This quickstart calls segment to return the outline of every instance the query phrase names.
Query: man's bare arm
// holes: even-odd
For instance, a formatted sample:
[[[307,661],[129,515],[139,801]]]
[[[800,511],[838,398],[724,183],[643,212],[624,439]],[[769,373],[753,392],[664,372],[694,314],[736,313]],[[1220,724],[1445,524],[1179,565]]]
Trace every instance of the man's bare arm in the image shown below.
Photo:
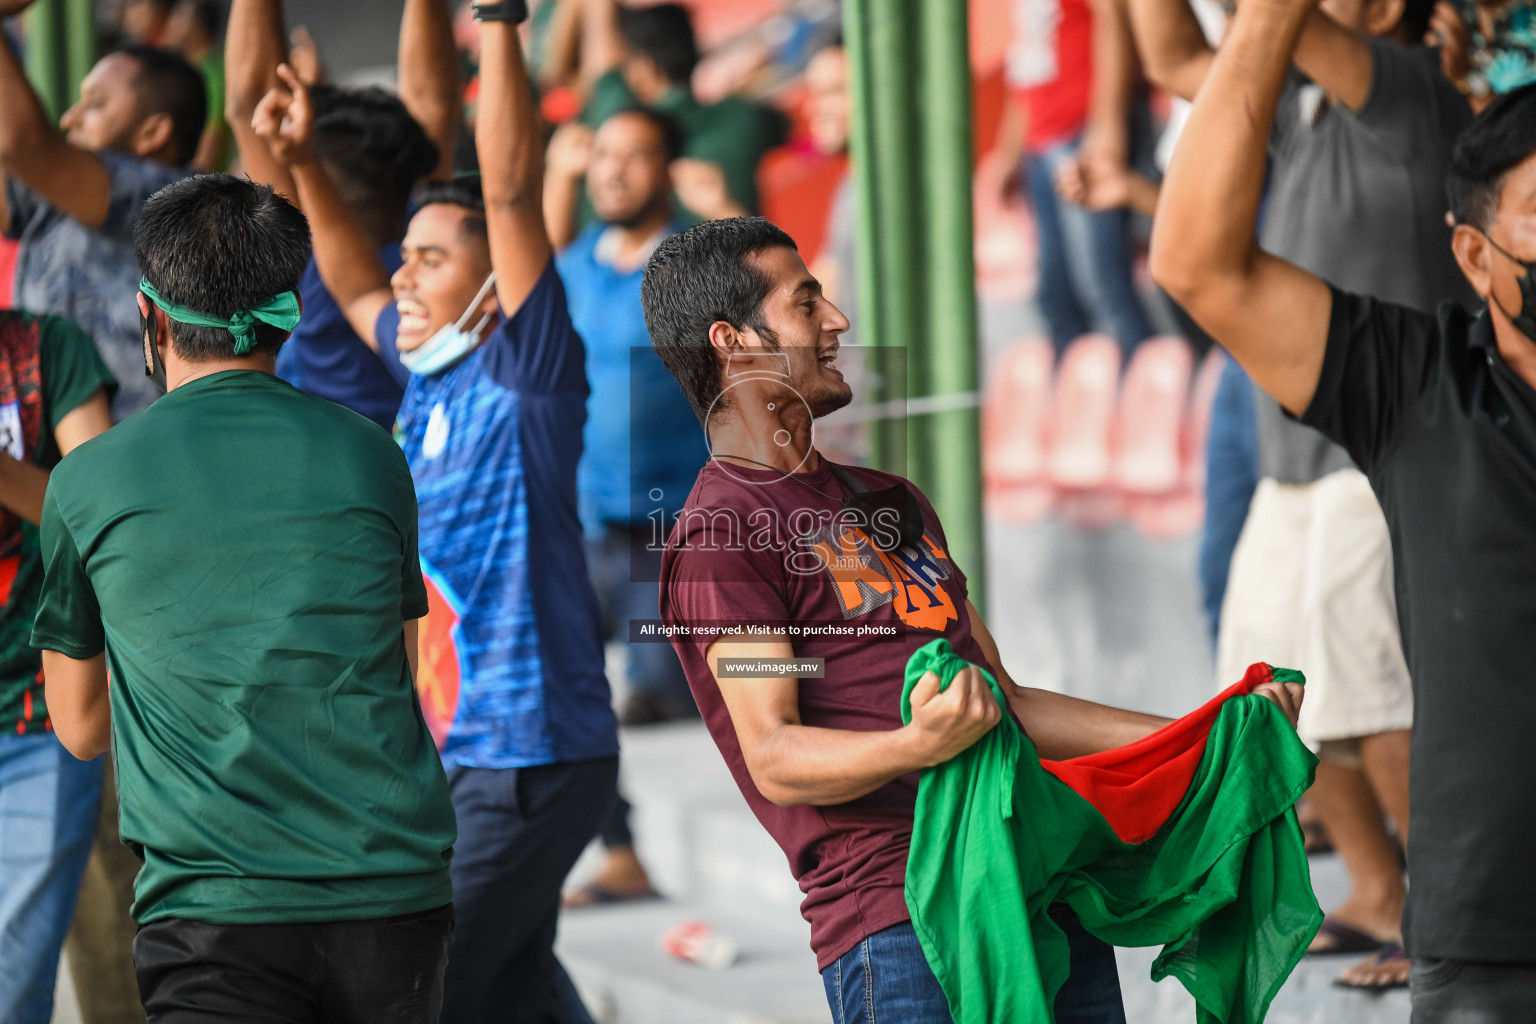
[[[50,471],[29,462],[19,460],[4,452],[0,452],[0,504],[34,526],[39,524]],[[81,443],[104,432],[112,426],[110,408],[104,389],[98,389],[92,396],[64,416],[54,430],[55,441],[62,455],[66,455]]]
[[[107,169],[98,156],[70,144],[50,122],[46,112],[10,47],[0,40],[0,172],[27,185],[55,207],[92,229],[104,224],[110,205],[111,184]],[[0,227],[9,227],[9,205],[0,197]]]
[[[606,72],[618,67],[626,51],[619,29],[617,0],[574,0],[581,4],[580,19],[580,56],[578,68],[578,87],[584,96]]]
[[[1151,266],[1153,278],[1244,366],[1256,383],[1294,414],[1305,412],[1320,378],[1332,301],[1327,285],[1317,277],[1258,249],[1255,238],[1270,128],[1298,34],[1312,6],[1304,0],[1244,0],[1225,39],[1174,154],[1163,188],[1152,237]]]
[[[1371,50],[1365,39],[1340,25],[1314,7],[1305,21],[1293,57],[1296,67],[1333,98],[1351,110],[1359,110],[1369,100],[1373,81],[1373,58]]]
[[[1206,78],[1215,53],[1207,41],[1202,28],[1187,0],[1112,0],[1127,6],[1134,37],[1143,67],[1150,81],[1169,92],[1187,100],[1192,100]]]
[[[1119,0],[1092,0],[1093,34],[1093,72],[1087,128],[1079,152],[1085,158],[1109,159],[1122,164],[1128,160],[1128,123],[1131,102],[1137,79],[1137,59],[1128,17]]]
[[[801,724],[798,703],[798,679],[787,677],[747,679],[720,675],[720,658],[794,658],[791,641],[782,633],[763,638],[721,637],[706,650],[706,658],[729,712],[749,772],[763,797],[780,806],[841,804],[863,796],[901,776],[946,761],[974,743],[1001,719],[1001,711],[989,689],[974,668],[963,671],[942,694],[932,673],[912,691],[913,720],[903,728],[870,732],[812,727]]]
[[[462,89],[459,79],[458,56],[452,33],[452,14],[448,0],[406,0],[402,20],[398,53],[400,98],[408,111],[438,147],[440,163],[430,176],[435,179],[448,179],[453,173],[454,140],[462,117]]]
[[[1009,699],[1010,704],[1043,759],[1064,760],[1126,745],[1137,741],[1168,724],[1171,719],[1114,708],[1040,689],[1018,686],[1003,667],[995,641],[976,609],[968,600],[966,606],[972,632]]]
[[[111,725],[107,672],[103,653],[87,660],[77,660],[57,651],[43,650],[42,655],[46,699],[51,723],[60,741],[71,754],[81,760],[90,760],[109,749]]]
[[[327,289],[358,337],[378,352],[376,323],[382,309],[394,300],[389,273],[370,240],[365,235],[316,157],[313,137],[314,121],[308,88],[286,64],[278,67],[279,82],[260,103],[251,121],[253,134],[292,179],[310,224],[316,266]]]
[[[476,122],[476,140],[486,212],[491,257],[500,307],[510,316],[519,308],[547,266],[551,253],[542,204],[544,141],[541,121],[535,104],[516,26],[502,21],[481,23],[480,91]]]
[[[419,619],[405,620],[403,627],[403,633],[404,643],[411,679],[413,683],[418,679],[419,652]]]
[[[277,67],[287,61],[288,49],[280,0],[234,0],[229,15],[225,48],[226,80],[226,118],[235,141],[243,171],[253,181],[269,184],[298,205],[299,201],[288,169],[269,150],[252,129],[251,122],[259,104],[271,89],[278,85]]]

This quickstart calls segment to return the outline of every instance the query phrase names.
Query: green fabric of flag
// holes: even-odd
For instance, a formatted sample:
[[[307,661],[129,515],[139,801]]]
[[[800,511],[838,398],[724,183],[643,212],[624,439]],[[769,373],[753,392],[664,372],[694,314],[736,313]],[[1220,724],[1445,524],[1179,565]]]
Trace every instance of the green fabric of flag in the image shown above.
[[[906,902],[928,962],[945,992],[956,1024],[1053,1024],[1054,996],[1068,975],[1068,942],[1046,911],[1057,902],[1069,905],[1089,932],[1114,946],[1164,946],[1150,973],[1154,981],[1175,976],[1195,998],[1198,1024],[1258,1024],[1322,921],[1292,804],[1310,785],[1317,761],[1273,702],[1251,694],[1226,698],[1188,742],[1204,742],[1195,769],[1150,784],[1188,786],[1165,822],[1144,843],[1123,842],[1099,808],[1043,767],[1033,743],[1014,721],[995,678],[982,670],[1005,714],[1002,722],[968,750],[921,775],[905,887]],[[934,671],[945,687],[966,664],[942,639],[917,650],[907,664],[902,702],[903,721],[911,720],[910,692],[925,672]],[[1299,674],[1274,669],[1274,677],[1300,682]]]

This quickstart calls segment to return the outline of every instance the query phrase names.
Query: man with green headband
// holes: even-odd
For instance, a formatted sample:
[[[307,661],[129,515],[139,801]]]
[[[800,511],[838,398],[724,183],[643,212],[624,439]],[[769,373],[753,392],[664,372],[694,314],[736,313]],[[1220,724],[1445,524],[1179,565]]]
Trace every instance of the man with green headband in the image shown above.
[[[150,1022],[256,1018],[295,1021],[436,1021],[453,919],[448,865],[456,830],[446,780],[413,690],[417,622],[429,604],[417,557],[417,508],[409,468],[399,448],[368,419],[275,378],[275,356],[302,314],[294,290],[310,256],[309,232],[302,214],[270,189],[222,174],[179,181],[148,200],[135,228],[145,369],[168,393],[150,408],[71,453],[53,473],[40,517],[44,583],[31,643],[41,649],[53,729],[77,758],[113,751],[119,788],[121,836],[144,861],[135,884],[134,966]]]

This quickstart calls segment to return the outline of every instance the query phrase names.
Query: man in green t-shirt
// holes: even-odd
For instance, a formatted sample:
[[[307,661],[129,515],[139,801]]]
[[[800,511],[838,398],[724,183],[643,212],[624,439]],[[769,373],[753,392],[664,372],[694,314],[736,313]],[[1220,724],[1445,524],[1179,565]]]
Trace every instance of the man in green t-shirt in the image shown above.
[[[110,398],[117,385],[89,337],[76,324],[58,317],[0,309],[0,846],[4,849],[0,907],[0,1021],[47,1021],[51,1013],[59,954],[94,833],[102,779],[102,764],[74,760],[53,735],[43,694],[40,656],[28,643],[42,578],[37,526],[51,469],[63,454],[111,427]]]
[[[690,185],[687,192],[713,193],[692,183],[717,167],[733,209],[695,209],[690,212],[703,219],[758,213],[757,167],[765,154],[788,137],[788,119],[773,107],[730,96],[710,105],[700,102],[692,93],[691,78],[700,58],[689,13],[682,5],[669,3],[643,7],[622,5],[613,0],[581,0],[580,18],[570,18],[559,32],[580,32],[579,86],[585,99],[580,120],[594,130],[611,116],[637,104],[653,107],[676,121],[682,133],[684,162],[676,169]]]
[[[273,375],[276,352],[300,318],[295,286],[311,255],[307,226],[300,212],[268,188],[222,174],[179,181],[148,200],[135,227],[146,364],[169,390],[157,404],[76,451],[55,470],[40,517],[45,578],[31,643],[42,650],[49,704],[58,736],[76,756],[92,757],[111,746],[119,784],[121,836],[145,859],[135,884],[135,969],[149,1021],[205,1020],[230,1013],[296,1021],[436,1021],[452,918],[448,863],[456,832],[445,776],[416,700],[412,678],[417,620],[428,608],[417,556],[417,508],[409,469],[399,448],[371,422],[340,406],[299,392]]]

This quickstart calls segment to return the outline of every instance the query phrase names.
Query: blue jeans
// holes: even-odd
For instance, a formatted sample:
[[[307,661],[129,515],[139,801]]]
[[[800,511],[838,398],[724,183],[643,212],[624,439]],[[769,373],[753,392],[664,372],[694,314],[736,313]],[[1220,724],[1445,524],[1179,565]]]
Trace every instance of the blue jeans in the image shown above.
[[[1202,601],[1214,645],[1233,552],[1241,533],[1258,480],[1259,454],[1253,384],[1237,362],[1229,358],[1223,369],[1212,412],[1207,453],[1206,514],[1200,547],[1198,572],[1202,590]]]
[[[835,1024],[952,1024],[946,998],[930,968],[911,923],[904,923],[872,934],[821,972]],[[1126,1024],[1113,949],[1084,930],[1070,910],[1056,906],[1051,915],[1068,935],[1072,971],[1057,995],[1054,1008],[1055,1024]]]
[[[12,1024],[46,1024],[51,1018],[58,960],[95,830],[102,785],[102,761],[81,762],[68,753],[52,733],[0,736],[0,1020]]]
[[[1125,209],[1095,212],[1058,198],[1052,179],[1060,164],[1076,154],[1077,138],[1036,152],[1027,157],[1027,182],[1036,217],[1038,245],[1038,276],[1037,300],[1058,353],[1073,340],[1099,327],[1114,336],[1126,353],[1155,332],[1134,282],[1129,233],[1129,214]]]

